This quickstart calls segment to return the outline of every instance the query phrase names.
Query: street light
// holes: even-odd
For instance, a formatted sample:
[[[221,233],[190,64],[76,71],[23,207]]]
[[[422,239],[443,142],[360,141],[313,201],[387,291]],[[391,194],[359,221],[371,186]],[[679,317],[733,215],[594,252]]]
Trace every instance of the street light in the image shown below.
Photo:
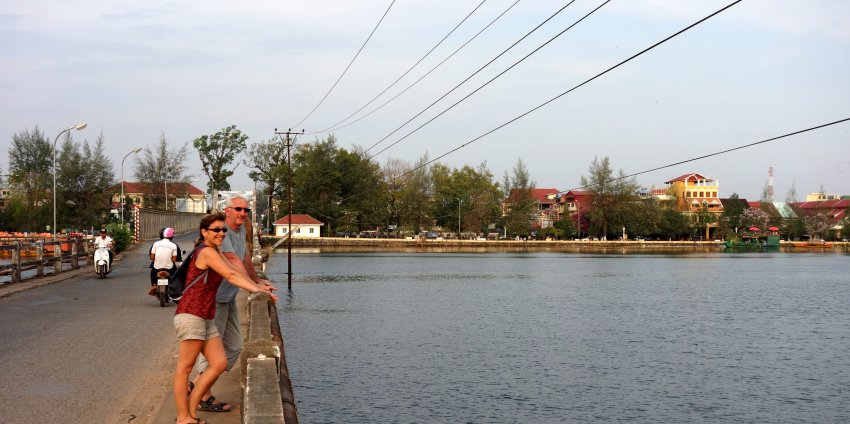
[[[135,148],[125,155],[121,163],[121,190],[120,211],[120,215],[122,226],[124,226],[124,202],[125,198],[124,193],[124,174],[123,170],[124,162],[129,155],[138,153],[143,149],[139,148]]]
[[[61,131],[56,137],[53,144],[53,229],[52,227],[54,241],[56,238],[56,145],[60,136],[64,133],[68,132],[73,129],[80,130],[86,128],[87,124],[85,123],[80,123],[67,128]]]

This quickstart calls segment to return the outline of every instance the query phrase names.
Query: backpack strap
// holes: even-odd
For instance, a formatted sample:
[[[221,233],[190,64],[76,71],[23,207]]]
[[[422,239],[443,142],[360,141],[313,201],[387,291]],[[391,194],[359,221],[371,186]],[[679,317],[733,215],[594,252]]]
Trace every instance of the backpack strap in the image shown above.
[[[183,287],[183,293],[196,283],[203,277],[204,279],[204,283],[206,285],[209,268],[207,268],[192,281],[187,285]],[[197,245],[194,253],[190,257],[190,262],[194,264],[194,263],[201,251],[206,246],[202,245]]]
[[[204,284],[206,284],[207,280],[208,273],[208,269],[205,269],[203,273],[199,275],[191,282],[186,286],[185,286],[183,290],[184,292],[187,290],[201,279],[201,277],[204,277]]]

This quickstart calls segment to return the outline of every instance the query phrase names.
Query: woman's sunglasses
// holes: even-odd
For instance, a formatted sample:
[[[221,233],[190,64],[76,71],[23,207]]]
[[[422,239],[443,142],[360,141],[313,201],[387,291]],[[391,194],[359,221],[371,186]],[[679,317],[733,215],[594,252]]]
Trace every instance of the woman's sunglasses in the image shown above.
[[[207,231],[211,231],[217,233],[221,232],[226,233],[228,232],[228,229],[223,227],[218,227],[214,228],[207,228]]]

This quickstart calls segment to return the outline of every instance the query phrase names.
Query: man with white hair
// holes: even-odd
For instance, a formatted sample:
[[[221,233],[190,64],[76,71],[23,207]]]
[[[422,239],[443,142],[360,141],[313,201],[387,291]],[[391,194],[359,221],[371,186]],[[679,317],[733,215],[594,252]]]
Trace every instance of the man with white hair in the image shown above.
[[[272,290],[276,289],[266,280],[261,278],[256,274],[251,258],[251,254],[247,250],[245,224],[251,211],[248,200],[243,197],[237,195],[229,198],[225,207],[225,226],[227,230],[225,238],[220,248],[221,252],[238,271],[260,286],[267,286]],[[227,365],[226,370],[230,371],[237,361],[242,350],[243,342],[238,311],[236,307],[236,297],[240,288],[230,284],[227,280],[223,280],[217,291],[215,323],[222,340],[227,358]],[[202,396],[199,410],[213,412],[227,412],[231,410],[231,405],[216,401],[210,390]],[[208,364],[201,354],[198,361],[198,370],[202,373]],[[190,382],[190,390],[195,385]]]

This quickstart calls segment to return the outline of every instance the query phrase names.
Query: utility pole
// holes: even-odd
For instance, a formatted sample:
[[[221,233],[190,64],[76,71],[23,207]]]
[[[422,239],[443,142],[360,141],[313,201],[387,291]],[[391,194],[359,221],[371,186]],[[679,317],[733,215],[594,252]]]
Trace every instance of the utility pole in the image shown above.
[[[285,135],[284,143],[287,149],[287,159],[288,181],[287,187],[288,209],[288,227],[287,234],[288,238],[287,243],[287,259],[288,267],[287,271],[288,279],[288,290],[291,291],[292,287],[292,210],[292,182],[291,159],[291,148],[294,142],[294,138],[290,139],[291,134],[292,135],[304,134],[304,129],[300,132],[292,132],[290,128],[286,131],[278,131],[275,127],[275,135]]]

